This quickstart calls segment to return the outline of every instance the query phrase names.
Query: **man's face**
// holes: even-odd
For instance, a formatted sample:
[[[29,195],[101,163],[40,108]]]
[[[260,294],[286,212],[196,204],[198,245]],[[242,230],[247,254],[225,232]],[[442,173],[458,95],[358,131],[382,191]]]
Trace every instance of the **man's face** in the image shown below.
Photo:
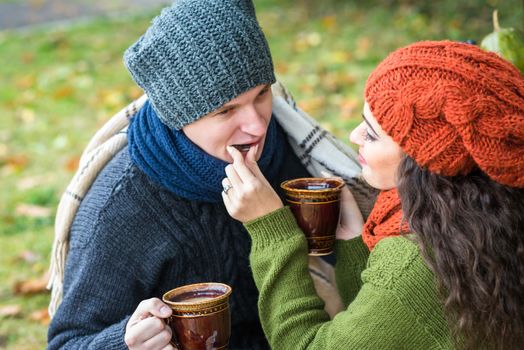
[[[233,146],[241,151],[245,156],[251,146],[259,145],[256,158],[259,159],[263,150],[267,129],[271,118],[272,110],[272,97],[270,85],[259,85],[238,96],[221,107],[194,122],[183,127],[182,130],[189,139],[207,153],[228,163],[233,161],[226,149],[227,146]]]

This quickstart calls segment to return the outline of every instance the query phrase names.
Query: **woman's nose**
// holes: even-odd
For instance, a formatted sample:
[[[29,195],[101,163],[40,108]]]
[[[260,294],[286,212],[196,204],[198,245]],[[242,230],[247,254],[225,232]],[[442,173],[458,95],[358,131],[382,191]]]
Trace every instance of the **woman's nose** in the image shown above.
[[[361,122],[350,134],[349,138],[350,142],[351,142],[360,146],[362,146],[363,142],[363,128],[365,127],[364,122]]]

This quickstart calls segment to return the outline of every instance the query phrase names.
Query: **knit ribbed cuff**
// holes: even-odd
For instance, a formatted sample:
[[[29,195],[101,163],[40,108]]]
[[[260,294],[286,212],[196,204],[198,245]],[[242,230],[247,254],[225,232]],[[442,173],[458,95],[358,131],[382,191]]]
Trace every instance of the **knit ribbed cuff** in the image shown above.
[[[253,239],[253,246],[265,246],[288,239],[294,236],[300,236],[305,237],[298,225],[289,207],[286,206],[249,222],[243,224]]]
[[[368,259],[370,252],[368,247],[364,243],[361,236],[359,236],[348,240],[336,240],[335,244],[335,248],[337,263],[337,265],[347,266],[351,266],[362,261],[366,261]]]

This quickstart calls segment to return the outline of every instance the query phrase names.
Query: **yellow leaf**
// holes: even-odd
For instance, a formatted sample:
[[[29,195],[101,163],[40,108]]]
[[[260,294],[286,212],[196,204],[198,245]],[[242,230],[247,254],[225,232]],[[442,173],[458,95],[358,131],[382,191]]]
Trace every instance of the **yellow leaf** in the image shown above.
[[[323,96],[316,96],[318,97],[313,97],[302,101],[298,103],[299,107],[307,113],[314,115],[315,113],[314,112],[319,110],[325,106],[326,98]]]
[[[325,16],[324,18],[323,16],[321,23],[323,27],[327,30],[331,30],[331,29],[335,28],[336,24],[336,17],[334,16]]]
[[[28,162],[28,157],[24,155],[14,155],[7,157],[4,161],[5,165],[5,169],[6,167],[8,171],[17,171],[21,170],[27,166]]]
[[[53,96],[57,99],[62,99],[67,98],[73,95],[74,93],[74,89],[70,86],[63,86],[54,91],[54,92]]]
[[[30,124],[34,123],[35,119],[35,113],[33,109],[27,108],[23,108],[19,113],[19,115],[18,115],[22,122],[26,124]]]
[[[36,80],[34,75],[25,75],[19,78],[14,81],[15,86],[21,89],[28,89],[34,87]]]

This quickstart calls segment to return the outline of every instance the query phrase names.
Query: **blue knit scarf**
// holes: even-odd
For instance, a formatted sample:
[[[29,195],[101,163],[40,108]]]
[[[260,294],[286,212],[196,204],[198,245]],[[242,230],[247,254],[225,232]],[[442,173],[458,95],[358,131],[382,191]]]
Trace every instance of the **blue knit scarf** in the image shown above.
[[[224,168],[229,164],[208,154],[196,145],[181,131],[171,129],[162,123],[148,100],[133,118],[128,129],[128,141],[131,158],[134,163],[155,182],[181,197],[191,200],[210,202],[221,202],[222,180],[225,176]],[[272,118],[268,128],[263,152],[258,164],[261,170],[270,182],[278,173],[284,159],[285,137],[277,122]]]

